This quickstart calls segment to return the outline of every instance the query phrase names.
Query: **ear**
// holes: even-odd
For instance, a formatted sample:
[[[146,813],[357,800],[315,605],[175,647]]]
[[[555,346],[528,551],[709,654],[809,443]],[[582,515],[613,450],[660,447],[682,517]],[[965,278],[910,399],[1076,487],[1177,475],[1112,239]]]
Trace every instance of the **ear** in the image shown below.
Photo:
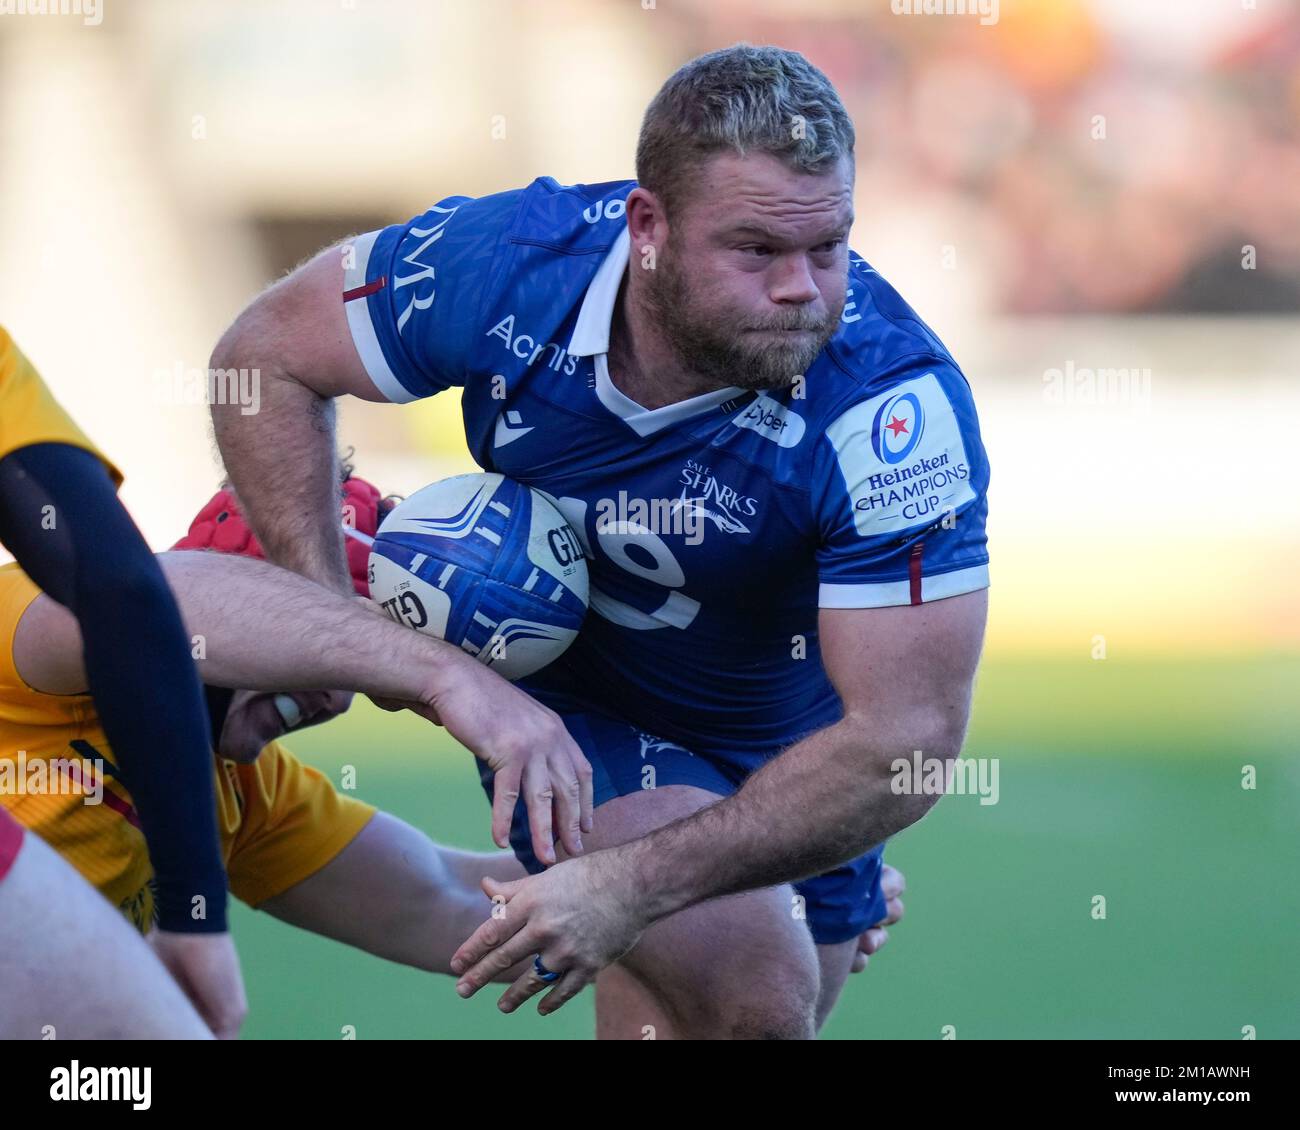
[[[656,252],[661,251],[668,235],[668,227],[665,209],[659,198],[647,189],[637,187],[630,192],[626,201],[626,216],[631,244],[631,257],[634,262],[647,246],[655,247]]]

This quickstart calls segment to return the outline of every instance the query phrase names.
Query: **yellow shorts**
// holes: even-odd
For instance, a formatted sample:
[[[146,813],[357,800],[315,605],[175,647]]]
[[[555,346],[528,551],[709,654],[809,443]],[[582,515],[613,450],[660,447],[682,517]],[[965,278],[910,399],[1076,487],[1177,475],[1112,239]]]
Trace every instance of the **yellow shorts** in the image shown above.
[[[154,919],[153,871],[131,795],[125,787],[89,695],[45,695],[24,683],[13,660],[13,639],[23,613],[40,591],[15,564],[0,567],[0,806],[53,847],[144,932]],[[251,765],[238,764],[214,757],[218,827],[231,893],[254,906],[294,886],[332,861],[372,818],[375,808],[338,792],[324,775],[299,761],[278,742],[270,742]]]
[[[328,864],[357,836],[374,814],[374,807],[339,793],[322,773],[300,762],[278,742],[271,742],[252,765],[239,765],[216,758],[218,825],[231,893],[253,907],[295,886]],[[95,763],[104,746],[81,738],[75,747],[43,753],[26,750],[21,758],[8,748],[0,752],[0,804],[19,822],[52,846],[144,933],[154,917],[153,874],[144,837],[130,797],[114,778],[115,768],[105,758]]]

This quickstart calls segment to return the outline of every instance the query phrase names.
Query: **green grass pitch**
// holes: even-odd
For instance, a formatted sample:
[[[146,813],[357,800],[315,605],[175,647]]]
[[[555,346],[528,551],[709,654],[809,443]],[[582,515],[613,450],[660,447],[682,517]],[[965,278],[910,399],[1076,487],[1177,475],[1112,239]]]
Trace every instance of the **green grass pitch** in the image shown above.
[[[894,838],[886,857],[908,875],[907,916],[866,972],[851,978],[824,1037],[938,1039],[950,1025],[958,1038],[1153,1038],[1240,1039],[1247,1025],[1262,1039],[1300,1036],[1300,882],[1299,658],[1258,657],[1197,661],[990,660],[983,666],[966,756],[999,758],[999,801],[982,807],[975,796],[949,796],[922,823]],[[349,1025],[359,1038],[589,1038],[594,1027],[590,992],[546,1020],[529,1008],[511,1018],[496,1012],[494,992],[463,1003],[448,979],[406,969],[301,932],[240,906],[233,917],[251,1002],[246,1038],[340,1039]],[[469,755],[438,730],[410,716],[388,716],[361,700],[347,717],[293,740],[294,752],[339,781],[342,765],[356,765],[358,795],[404,818],[445,843],[488,850],[488,810]],[[1244,765],[1256,766],[1257,788],[1242,789]],[[1106,898],[1106,919],[1091,916],[1096,895]]]

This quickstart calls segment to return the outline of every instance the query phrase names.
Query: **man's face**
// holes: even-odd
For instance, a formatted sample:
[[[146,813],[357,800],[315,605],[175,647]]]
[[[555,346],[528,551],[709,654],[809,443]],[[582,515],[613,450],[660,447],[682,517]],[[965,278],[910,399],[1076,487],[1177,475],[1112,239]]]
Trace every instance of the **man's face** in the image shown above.
[[[832,171],[818,175],[796,172],[766,153],[741,158],[730,154],[714,157],[702,171],[689,196],[668,219],[668,239],[656,258],[656,270],[646,272],[646,297],[658,325],[685,366],[721,385],[754,389],[783,389],[805,372],[837,329],[847,293],[848,235],[852,220],[852,161],[845,159]]]
[[[351,695],[340,691],[323,691],[279,693],[240,690],[234,692],[221,733],[217,753],[227,760],[246,763],[253,761],[267,744],[289,732],[326,722],[347,709]]]

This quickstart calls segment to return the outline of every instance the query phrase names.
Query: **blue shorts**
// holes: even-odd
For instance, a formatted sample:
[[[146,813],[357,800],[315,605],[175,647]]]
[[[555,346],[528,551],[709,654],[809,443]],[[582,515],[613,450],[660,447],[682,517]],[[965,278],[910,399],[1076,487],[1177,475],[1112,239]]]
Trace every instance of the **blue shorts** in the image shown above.
[[[682,746],[650,735],[625,722],[577,708],[552,695],[536,696],[557,712],[594,770],[594,806],[650,788],[671,785],[690,785],[724,797],[738,790],[749,770],[720,759],[696,754]],[[793,884],[804,905],[792,907],[792,913],[802,911],[815,943],[827,945],[850,941],[887,915],[881,884],[883,845],[826,873]],[[516,856],[533,875],[545,869],[531,849],[531,835],[525,805],[521,798],[515,811],[509,840]],[[494,773],[479,761],[480,778],[490,799]]]

